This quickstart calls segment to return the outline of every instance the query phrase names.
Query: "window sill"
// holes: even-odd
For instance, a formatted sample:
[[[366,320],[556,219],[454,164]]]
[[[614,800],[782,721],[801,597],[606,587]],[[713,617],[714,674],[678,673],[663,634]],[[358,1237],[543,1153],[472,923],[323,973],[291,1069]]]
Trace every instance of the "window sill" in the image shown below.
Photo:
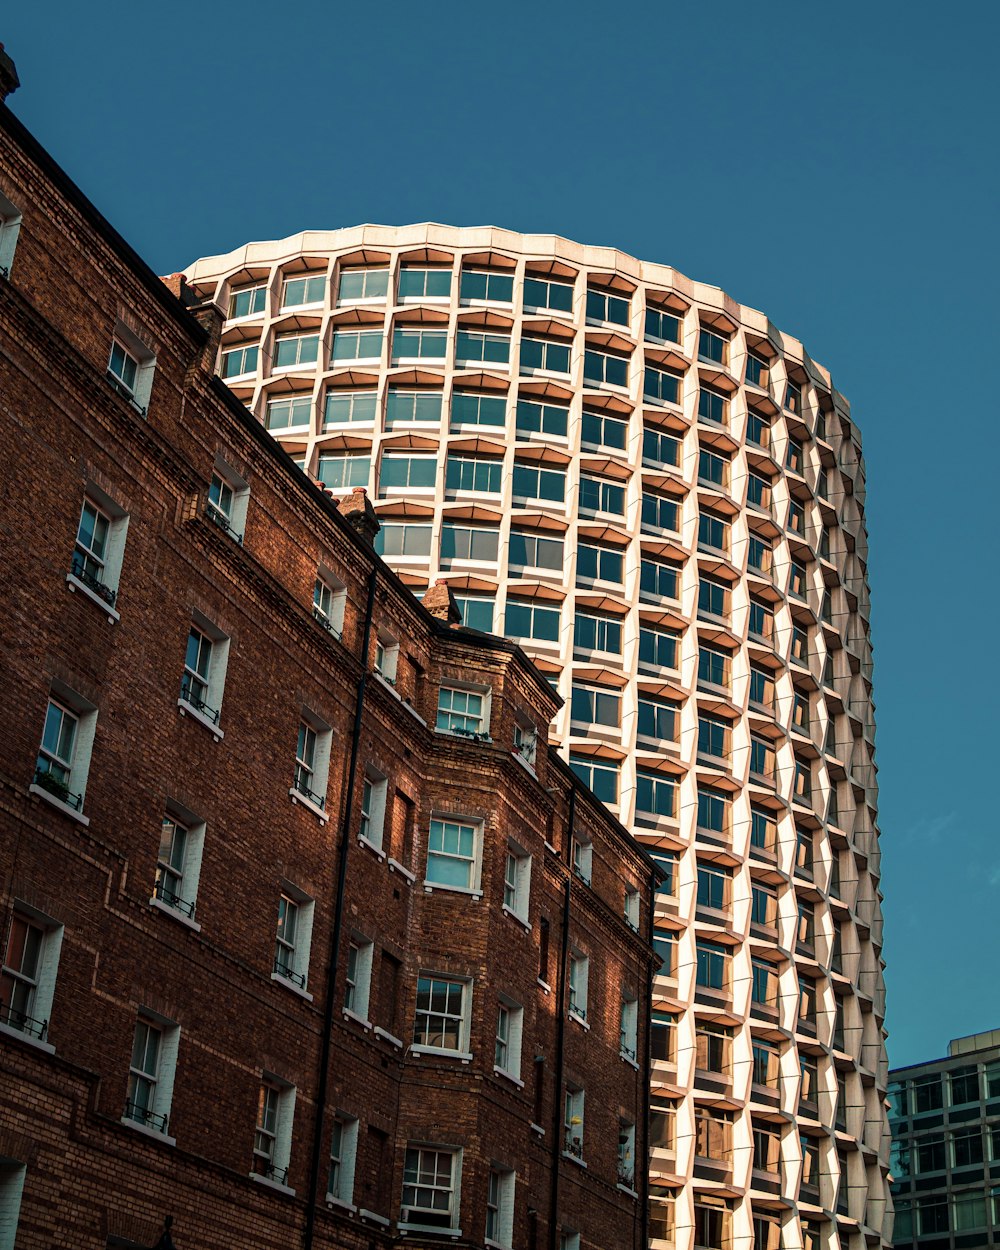
[[[379,860],[385,862],[387,857],[385,852],[378,846],[365,837],[359,835],[357,840],[359,845],[375,856]]]
[[[381,686],[393,696],[410,714],[421,725],[426,728],[427,723],[417,712],[411,703],[400,695],[394,684],[390,683],[381,673],[373,670],[371,674]]]
[[[390,872],[395,872],[401,875],[411,886],[415,881],[415,874],[406,868],[395,859],[388,857],[387,862]]]
[[[28,789],[29,795],[36,795],[59,811],[86,827],[90,825],[90,818],[68,804],[63,802],[48,790],[32,782]]]
[[[494,1074],[508,1081],[520,1089],[524,1089],[525,1085],[522,1080],[511,1073],[495,1065],[493,1070]]]
[[[353,1021],[359,1025],[366,1031],[371,1030],[373,1026],[369,1020],[360,1016],[348,1008],[342,1008],[342,1014],[345,1019]]]
[[[169,1146],[176,1146],[176,1139],[158,1130],[154,1129],[123,1116],[120,1121],[122,1125],[146,1137]]]
[[[540,1137],[545,1137],[545,1129],[541,1126],[531,1121],[530,1130]]]
[[[473,901],[479,901],[483,895],[482,889],[472,889],[465,887],[452,886],[430,882],[426,880],[423,883],[423,888],[425,893],[431,893],[439,891],[467,896]]]
[[[528,762],[520,752],[512,749],[511,754],[530,775],[537,780],[537,773],[534,765]],[[522,640],[531,642],[533,640]]]
[[[404,1045],[401,1039],[396,1037],[386,1030],[379,1026],[375,1026],[373,1031],[375,1035],[384,1039],[397,1049],[402,1050]]]
[[[536,978],[537,984],[542,990],[546,994],[551,994],[551,986],[546,982],[540,978]]]
[[[328,824],[329,817],[326,811],[316,803],[304,795],[293,787],[288,792],[293,805],[299,804],[310,811],[317,817],[321,824]]]
[[[586,1031],[591,1031],[591,1025],[581,1016],[571,1009],[568,1013],[569,1019],[573,1021]]]
[[[216,742],[221,741],[225,735],[218,725],[185,700],[178,697],[177,704],[180,715],[190,717],[208,730]]]
[[[79,592],[96,604],[107,616],[109,622],[113,624],[120,620],[120,614],[116,611],[102,598],[82,581],[71,573],[66,573],[67,590],[71,593]]]
[[[502,912],[508,916],[528,933],[533,929],[530,923],[510,908],[507,904],[502,904]]]
[[[167,915],[177,922],[195,932],[201,932],[200,924],[180,911],[154,896],[149,899],[149,906]]]
[[[615,1185],[617,1190],[635,1199],[638,1199],[638,1192],[622,1182],[619,1182]]]
[[[279,973],[272,972],[270,980],[279,984],[297,996],[308,1002],[313,1002],[313,996],[303,987],[301,987]]]
[[[42,1040],[6,1024],[0,1023],[0,1037],[16,1039],[46,1054],[55,1055],[55,1049],[52,1044]]]
[[[384,1227],[389,1227],[391,1223],[389,1219],[374,1212],[362,1208],[358,1210],[359,1217],[365,1219]]]
[[[573,1163],[577,1166],[586,1170],[588,1167],[587,1163],[581,1158],[565,1150],[561,1152],[564,1159]]]
[[[420,1045],[410,1045],[409,1053],[416,1056],[425,1055],[434,1057],[456,1059],[465,1064],[471,1063],[473,1056],[471,1052],[461,1052],[449,1049]]]
[[[620,1052],[619,1055],[620,1059],[636,1071],[639,1071],[639,1065],[637,1061],[625,1054]]]
[[[445,1228],[437,1226],[425,1225],[417,1223],[399,1222],[396,1227],[400,1233],[415,1232],[442,1237],[457,1239],[463,1236],[461,1228]]]
[[[347,1212],[352,1214],[357,1213],[357,1209],[356,1205],[333,1195],[328,1193],[325,1200],[329,1207]]]
[[[293,1188],[251,1171],[248,1175],[251,1180],[269,1189],[294,1198],[296,1192]]]

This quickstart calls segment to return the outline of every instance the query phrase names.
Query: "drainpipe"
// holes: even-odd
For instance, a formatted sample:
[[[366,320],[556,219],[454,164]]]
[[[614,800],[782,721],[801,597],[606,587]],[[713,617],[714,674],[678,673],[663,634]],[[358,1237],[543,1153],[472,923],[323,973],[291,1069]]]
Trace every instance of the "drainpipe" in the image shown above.
[[[549,1228],[549,1250],[557,1250],[559,1221],[558,1213],[562,1140],[562,1116],[566,1014],[566,995],[572,874],[572,865],[564,885],[562,928],[557,987],[557,1040],[554,1097],[552,1167]],[[575,819],[576,789],[574,785],[569,794],[568,826],[567,830],[568,844],[571,848]]]
[[[639,1159],[643,1160],[639,1190],[641,1229],[640,1248],[645,1250],[649,1243],[649,1138],[650,1134],[652,1057],[651,1053],[652,997],[654,981],[653,965],[651,961],[647,966],[646,979],[647,990],[646,997],[645,1045],[643,1052],[641,1083],[644,1114],[640,1117],[643,1136],[643,1151],[641,1155],[637,1152],[636,1164],[637,1170]],[[653,869],[650,873],[650,903],[647,921],[647,943],[652,947],[655,929],[655,903],[658,880],[658,873]]]
[[[313,1245],[318,1186],[322,1159],[323,1135],[329,1082],[328,1078],[335,1011],[335,993],[343,920],[346,877],[350,839],[350,823],[356,780],[368,669],[368,661],[378,569],[373,567],[369,577],[361,650],[362,669],[357,691],[347,782],[342,811],[335,910],[328,959],[319,1074],[317,1088],[316,1109],[307,1192],[306,1217],[303,1235],[303,1250],[310,1250]]]

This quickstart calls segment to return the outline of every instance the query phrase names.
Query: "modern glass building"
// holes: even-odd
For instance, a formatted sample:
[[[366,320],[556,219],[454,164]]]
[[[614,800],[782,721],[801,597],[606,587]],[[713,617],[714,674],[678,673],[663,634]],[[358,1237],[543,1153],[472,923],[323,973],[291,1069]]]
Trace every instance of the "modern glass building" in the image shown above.
[[[655,1079],[651,1107],[651,1245],[676,1250],[881,1245],[890,1235],[882,935],[863,459],[858,431],[828,372],[762,314],[666,267],[554,237],[427,225],[312,232],[196,262],[185,275],[198,294],[216,300],[226,316],[218,368],[228,383],[305,470],[337,493],[367,485],[382,523],[379,548],[417,594],[441,577],[455,589],[467,626],[517,637],[565,698],[557,737],[574,768],[655,854],[667,872],[657,908],[656,943],[662,959],[654,1012]],[[587,881],[587,847],[577,846],[577,873]]]

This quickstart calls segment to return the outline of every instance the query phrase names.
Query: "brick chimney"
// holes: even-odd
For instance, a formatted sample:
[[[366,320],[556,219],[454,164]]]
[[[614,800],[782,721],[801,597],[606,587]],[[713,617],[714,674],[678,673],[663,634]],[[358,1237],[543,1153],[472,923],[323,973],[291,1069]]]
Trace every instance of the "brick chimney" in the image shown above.
[[[424,607],[436,618],[445,622],[450,626],[460,625],[463,617],[450,587],[444,579],[439,579],[425,592],[422,602]]]
[[[369,545],[373,545],[375,537],[381,527],[373,506],[364,487],[356,487],[352,492],[338,501],[338,508],[343,517]]]
[[[14,62],[4,49],[4,45],[0,42],[0,101],[5,101],[8,96],[18,89],[20,85]]]

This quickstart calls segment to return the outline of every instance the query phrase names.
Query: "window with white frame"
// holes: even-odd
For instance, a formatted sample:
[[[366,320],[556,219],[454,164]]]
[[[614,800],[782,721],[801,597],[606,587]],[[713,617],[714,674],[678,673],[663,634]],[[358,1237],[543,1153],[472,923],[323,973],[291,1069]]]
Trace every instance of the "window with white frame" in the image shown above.
[[[635,1123],[620,1118],[619,1124],[617,1172],[618,1183],[632,1191],[635,1187]]]
[[[585,1096],[583,1087],[568,1085],[565,1092],[564,1105],[564,1153],[582,1160],[584,1144],[584,1108]]]
[[[388,290],[389,272],[387,268],[370,267],[344,268],[340,273],[338,296],[338,304],[357,302],[385,302]]]
[[[498,1005],[497,1025],[495,1041],[495,1070],[519,1081],[521,1073],[521,1060],[523,1017],[523,1008],[512,1000],[502,995]]]
[[[293,886],[286,884],[279,897],[273,967],[273,977],[287,982],[303,990],[307,988],[309,960],[314,909],[314,901]]]
[[[291,796],[295,801],[304,801],[313,808],[325,811],[332,741],[332,728],[309,709],[303,709],[297,732],[296,753]]]
[[[373,424],[377,415],[377,391],[373,388],[359,391],[329,390],[326,395],[323,422],[324,432],[335,426],[354,423]]]
[[[626,886],[624,896],[624,917],[628,926],[638,933],[640,918],[640,891],[636,888]]]
[[[513,1244],[513,1222],[515,1175],[513,1170],[492,1165],[489,1171],[486,1212],[485,1239],[488,1245],[509,1249]]]
[[[78,813],[82,812],[92,753],[97,717],[97,708],[61,683],[53,683],[47,704],[45,720],[31,790]]]
[[[638,1011],[638,1003],[634,997],[623,994],[621,1003],[620,1024],[620,1056],[633,1062],[637,1061]]]
[[[314,332],[302,334],[280,334],[275,337],[273,364],[274,371],[307,367],[316,363],[319,351],[319,335]]]
[[[284,279],[281,305],[282,309],[320,304],[324,301],[326,289],[326,272],[315,274],[304,274]]]
[[[395,684],[400,648],[399,641],[386,631],[379,628],[376,639],[374,661],[374,671],[391,684]]]
[[[245,532],[249,494],[249,485],[238,473],[218,458],[209,484],[206,507],[206,516],[237,542],[242,544]]]
[[[18,237],[22,219],[21,213],[13,203],[0,193],[0,276],[8,279],[13,262]]]
[[[418,976],[412,1047],[419,1050],[446,1051],[464,1055],[469,1053],[471,1013],[471,983],[465,979],[423,973]]]
[[[513,749],[529,768],[534,769],[537,754],[538,734],[537,726],[518,712],[513,731]]]
[[[461,1168],[461,1152],[456,1149],[445,1149],[421,1145],[406,1147],[399,1225],[405,1228],[426,1228],[445,1231],[461,1236],[461,1231],[458,1226],[460,1205],[459,1188]]]
[[[369,1009],[374,947],[372,942],[360,935],[353,935],[350,940],[347,954],[345,980],[344,1011],[349,1013],[362,1022],[367,1023]]]
[[[572,863],[575,874],[587,885],[591,885],[593,858],[593,844],[590,839],[574,835],[572,839]]]
[[[265,311],[267,291],[267,284],[258,283],[235,290],[230,293],[229,314],[229,321],[257,315]]]
[[[489,689],[446,686],[440,686],[439,693],[436,726],[437,730],[483,740],[489,740]]]
[[[327,1200],[353,1206],[355,1175],[357,1157],[358,1125],[357,1118],[338,1113],[333,1124],[327,1186]]]
[[[567,1228],[563,1228],[560,1233],[559,1250],[580,1250],[581,1245],[579,1232]]]
[[[163,1134],[167,1134],[179,1043],[180,1029],[175,1023],[148,1014],[140,1014],[135,1027],[123,1121]]]
[[[584,1022],[587,1018],[589,969],[589,957],[579,949],[573,948],[570,953],[569,972],[569,1014]]]
[[[254,374],[257,370],[259,358],[259,344],[256,340],[252,342],[243,342],[224,348],[221,354],[220,373],[223,378],[229,380]]]
[[[314,586],[313,607],[313,616],[327,631],[338,638],[342,636],[347,595],[346,585],[321,566],[318,571]]]
[[[381,850],[383,846],[387,793],[387,778],[372,766],[366,769],[363,782],[361,820],[359,836],[376,849]]]
[[[15,903],[0,971],[0,1024],[43,1042],[47,1039],[63,933],[63,925],[36,911]]]
[[[383,346],[383,332],[381,328],[375,329],[352,330],[334,329],[331,352],[331,367],[335,368],[340,364],[361,361],[368,363],[378,363],[381,358]]]
[[[504,907],[520,920],[527,923],[529,904],[531,865],[531,856],[514,841],[508,841],[505,859],[504,880]]]
[[[155,364],[154,354],[120,320],[115,327],[107,368],[107,375],[114,388],[144,414],[149,401]]]
[[[528,310],[549,310],[561,312],[572,312],[574,288],[571,279],[567,281],[550,280],[536,275],[527,275],[524,280],[523,295],[523,309]]]
[[[0,1247],[4,1250],[14,1250],[27,1165],[18,1160],[0,1156]]]
[[[66,577],[71,589],[80,586],[95,595],[108,607],[114,608],[119,586],[128,521],[126,513],[95,487],[90,486],[84,498],[69,573]]]
[[[314,404],[311,392],[308,393],[271,399],[266,403],[265,426],[270,431],[308,428],[311,424]]]
[[[478,891],[483,832],[482,823],[456,818],[436,817],[431,819],[428,839],[426,885],[470,891]]]
[[[205,824],[192,814],[177,806],[170,804],[161,819],[161,829],[152,902],[157,902],[193,920],[195,913],[204,842]]]
[[[251,1176],[268,1180],[287,1187],[296,1092],[295,1087],[273,1075],[265,1074],[259,1087],[257,1117],[254,1138]]]
[[[180,694],[178,703],[182,711],[192,713],[211,728],[217,736],[221,736],[217,728],[220,718],[230,643],[230,639],[199,613],[195,613],[189,629]]]

